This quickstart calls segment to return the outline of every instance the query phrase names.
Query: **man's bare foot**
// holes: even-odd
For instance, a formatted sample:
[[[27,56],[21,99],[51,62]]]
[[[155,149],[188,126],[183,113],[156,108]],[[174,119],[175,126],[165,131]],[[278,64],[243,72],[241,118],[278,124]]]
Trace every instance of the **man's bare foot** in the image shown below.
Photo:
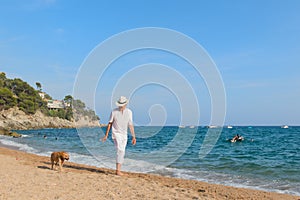
[[[122,172],[117,170],[116,173],[116,175],[121,176],[126,176],[126,174],[122,173]]]

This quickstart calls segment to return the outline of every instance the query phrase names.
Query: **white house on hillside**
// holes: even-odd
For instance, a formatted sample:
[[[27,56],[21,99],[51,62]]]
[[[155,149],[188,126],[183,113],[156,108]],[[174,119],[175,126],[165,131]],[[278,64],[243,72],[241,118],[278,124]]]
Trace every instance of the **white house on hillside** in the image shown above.
[[[46,93],[42,92],[40,92],[38,93],[41,98],[48,103],[47,104],[48,109],[63,109],[67,107],[70,107],[71,106],[70,103],[65,102],[62,100],[49,100],[45,98]]]
[[[64,109],[66,106],[64,102],[65,101],[59,100],[48,100],[47,103],[47,107],[50,109]]]

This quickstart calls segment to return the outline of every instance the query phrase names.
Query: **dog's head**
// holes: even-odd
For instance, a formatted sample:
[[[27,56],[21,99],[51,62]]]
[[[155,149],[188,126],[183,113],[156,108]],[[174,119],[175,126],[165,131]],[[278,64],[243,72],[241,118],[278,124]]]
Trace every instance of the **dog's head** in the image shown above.
[[[65,160],[69,160],[69,154],[65,152],[61,152],[61,157]]]

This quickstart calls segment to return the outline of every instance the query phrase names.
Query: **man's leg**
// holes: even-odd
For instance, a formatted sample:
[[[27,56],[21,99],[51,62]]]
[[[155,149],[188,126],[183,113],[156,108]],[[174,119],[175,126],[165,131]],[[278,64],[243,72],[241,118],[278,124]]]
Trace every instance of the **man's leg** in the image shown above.
[[[123,174],[121,171],[121,163],[116,163],[116,175],[122,176]]]
[[[123,175],[123,173],[121,171],[121,166],[124,161],[125,151],[123,151],[119,149],[117,151],[116,166],[116,174],[119,175]]]
[[[124,174],[121,171],[121,166],[124,161],[125,153],[126,142],[125,145],[125,147],[121,145],[123,145],[122,142],[124,143],[125,141],[119,141],[115,139],[114,141],[117,153],[116,158],[116,174],[121,176],[122,175]]]

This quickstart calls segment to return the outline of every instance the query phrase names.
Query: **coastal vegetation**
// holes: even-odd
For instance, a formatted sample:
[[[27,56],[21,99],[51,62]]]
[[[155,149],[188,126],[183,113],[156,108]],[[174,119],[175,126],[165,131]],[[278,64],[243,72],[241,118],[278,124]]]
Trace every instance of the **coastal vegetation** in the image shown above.
[[[53,117],[57,117],[71,121],[80,118],[77,116],[85,116],[92,120],[96,121],[101,119],[95,114],[94,111],[86,107],[85,103],[78,99],[73,99],[72,95],[68,95],[62,100],[65,105],[68,105],[62,108],[58,109],[51,109],[47,106],[47,102],[53,98],[50,95],[43,92],[43,98],[40,94],[42,90],[42,86],[40,82],[36,82],[37,89],[35,89],[26,82],[18,78],[11,79],[7,78],[5,72],[0,72],[0,111],[7,110],[14,107],[18,107],[20,110],[29,115],[35,114],[38,110],[47,116]]]

